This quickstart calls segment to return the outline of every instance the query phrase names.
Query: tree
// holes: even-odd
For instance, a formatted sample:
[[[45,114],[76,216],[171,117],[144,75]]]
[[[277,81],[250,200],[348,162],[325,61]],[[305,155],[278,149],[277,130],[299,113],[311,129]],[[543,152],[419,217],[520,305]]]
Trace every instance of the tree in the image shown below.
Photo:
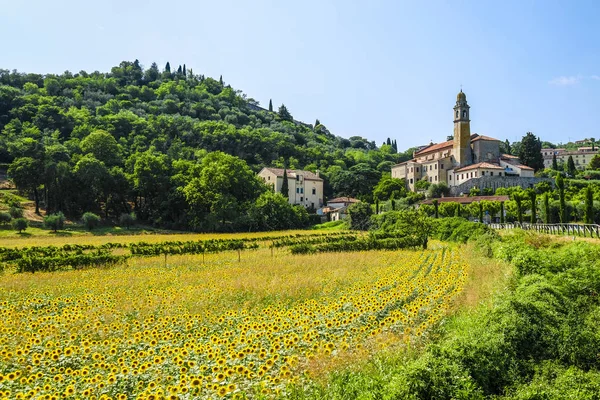
[[[455,211],[455,216],[454,214],[455,217],[459,217],[463,216],[461,214],[461,203],[457,203],[457,204]]]
[[[559,192],[559,203],[560,201],[559,213],[560,223],[567,223],[567,218],[565,200],[565,187],[564,178],[560,172],[556,177],[556,186]]]
[[[543,196],[544,217],[544,222],[545,224],[549,224],[550,222],[550,213],[549,198],[549,194],[547,191]]]
[[[428,189],[428,194],[430,198],[439,198],[450,195],[450,189],[445,182],[441,182],[437,184],[431,184]]]
[[[347,211],[350,218],[350,225],[351,229],[358,230],[368,230],[370,226],[371,221],[370,220],[373,211],[371,207],[368,203],[364,202],[360,202],[349,206]]]
[[[392,178],[389,174],[384,174],[375,187],[373,191],[373,197],[378,200],[387,201],[393,196],[396,198],[405,197],[406,193],[406,187],[405,180],[403,179]]]
[[[177,71],[177,75],[181,75],[179,76],[183,75],[183,72],[182,67],[183,66],[179,65]]]
[[[504,147],[505,147],[506,154],[512,154],[511,151],[512,151],[510,143],[507,138],[504,143]]]
[[[56,212],[58,213],[48,215],[44,219],[44,224],[47,228],[52,229],[56,233],[59,229],[63,229],[65,220],[65,215],[61,212]]]
[[[283,196],[287,199],[289,198],[289,185],[287,171],[287,167],[286,163],[284,163],[283,174],[283,179],[282,186],[280,191]]]
[[[434,199],[432,202],[432,203],[434,207],[434,216],[436,219],[439,218],[439,203],[438,199]]]
[[[587,168],[593,170],[600,170],[600,154],[596,154],[589,163]]]
[[[505,212],[504,201],[501,201],[500,204],[500,223],[505,223]]]
[[[12,228],[20,233],[22,233],[22,231],[26,230],[28,226],[28,220],[24,218],[17,218],[12,221]]]
[[[42,182],[42,177],[43,165],[41,160],[37,160],[30,157],[22,157],[14,160],[8,169],[8,175],[12,180],[18,189],[21,190],[32,192],[34,196],[35,206],[35,213],[39,215],[40,211],[39,207],[40,199],[38,189]]]
[[[522,138],[518,156],[522,164],[530,167],[537,171],[544,168],[543,157],[541,152],[542,146],[540,139],[536,137],[533,133],[527,132],[525,136]]]
[[[96,130],[91,133],[81,141],[80,147],[84,154],[91,154],[98,160],[103,162],[107,166],[121,165],[122,161],[120,153],[120,147],[113,135],[112,135],[105,131],[101,130]]]
[[[568,157],[567,166],[567,172],[570,178],[571,177],[575,177],[576,173],[576,167],[572,156],[571,155]]]
[[[537,194],[535,190],[529,188],[528,193],[531,204],[531,210],[530,223],[533,224],[537,222]]]
[[[285,105],[283,104],[279,107],[278,114],[281,119],[288,121],[293,121],[293,117],[292,116]]]
[[[11,214],[7,212],[0,212],[0,225],[5,225],[11,222],[12,218]]]
[[[515,192],[513,195],[513,200],[516,202],[517,212],[518,221],[521,225],[523,222],[523,207],[522,200],[523,200],[520,194],[521,193]]]
[[[222,87],[224,84],[223,78],[222,75],[220,75],[219,82]]]
[[[183,67],[183,71],[182,69],[183,76],[187,76],[187,73],[186,66],[184,63]]]
[[[557,160],[556,153],[553,152],[552,163],[552,169],[556,171],[558,170],[558,165]]]
[[[588,185],[585,189],[585,223],[588,224],[593,224],[594,222],[593,198],[593,192],[590,186]]]
[[[320,124],[321,126],[320,120],[317,118],[315,121],[314,128],[316,129]]]
[[[98,226],[100,222],[100,217],[97,215],[91,212],[87,212],[83,214],[82,219],[83,224],[87,230],[91,231],[92,230]]]
[[[170,64],[168,61],[165,66],[165,67],[164,71],[170,74],[171,73],[171,69]]]
[[[271,100],[270,98],[269,103],[268,110],[271,112],[273,112],[272,98]]]
[[[278,193],[268,191],[261,194],[253,205],[248,213],[250,218],[250,222],[252,230],[264,231],[273,230],[279,230],[301,228],[305,226],[303,220],[296,211],[294,206],[289,203],[288,198]]]
[[[134,213],[123,213],[119,218],[119,223],[121,226],[125,226],[127,230],[129,230],[131,226],[135,225],[136,217]]]
[[[595,151],[595,144],[596,142],[595,137],[594,139],[593,137],[588,140],[591,142],[592,146],[592,151]]]

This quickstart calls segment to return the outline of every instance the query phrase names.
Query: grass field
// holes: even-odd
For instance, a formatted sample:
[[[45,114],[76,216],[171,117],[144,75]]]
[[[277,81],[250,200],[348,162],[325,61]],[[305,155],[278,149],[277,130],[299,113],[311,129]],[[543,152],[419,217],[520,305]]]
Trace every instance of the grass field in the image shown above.
[[[231,398],[282,395],[290,385],[297,385],[392,346],[421,340],[446,314],[465,285],[467,265],[461,260],[461,250],[439,247],[429,251],[363,252],[294,256],[278,250],[273,258],[268,248],[245,252],[240,263],[235,252],[206,255],[204,264],[201,256],[171,256],[165,266],[163,257],[129,259],[126,265],[109,268],[29,274],[4,274],[0,281],[0,397],[71,398]],[[77,239],[97,244],[116,240],[140,240],[140,236],[100,237]],[[71,238],[52,238],[52,244],[68,243]],[[166,237],[152,235],[143,239],[161,241]],[[207,237],[203,235],[189,235],[185,240]]]

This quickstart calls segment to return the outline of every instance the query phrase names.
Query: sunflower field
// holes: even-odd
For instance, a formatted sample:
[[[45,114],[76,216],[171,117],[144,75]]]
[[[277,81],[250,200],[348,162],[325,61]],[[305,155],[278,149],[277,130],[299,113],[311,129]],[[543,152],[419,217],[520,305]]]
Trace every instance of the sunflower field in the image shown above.
[[[440,247],[424,251],[381,251],[295,255],[283,252],[272,258],[270,249],[258,249],[248,253],[240,262],[233,252],[205,255],[186,254],[171,256],[166,266],[161,257],[133,258],[118,266],[31,274],[0,274],[0,398],[72,399],[81,398],[109,399],[138,399],[247,398],[284,396],[289,385],[299,385],[346,362],[364,358],[385,347],[418,340],[445,316],[465,282],[467,269],[459,249]]]

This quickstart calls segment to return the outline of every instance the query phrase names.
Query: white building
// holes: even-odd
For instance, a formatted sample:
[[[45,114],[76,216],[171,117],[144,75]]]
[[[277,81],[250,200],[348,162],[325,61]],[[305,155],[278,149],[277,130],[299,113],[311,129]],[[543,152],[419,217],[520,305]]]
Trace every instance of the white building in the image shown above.
[[[287,169],[288,191],[288,199],[291,204],[300,205],[310,208],[316,209],[322,207],[323,203],[323,179],[319,177],[319,172],[314,173],[310,171],[296,170]],[[281,192],[283,182],[284,170],[279,168],[273,168],[265,167],[258,174],[266,183],[271,185],[277,193]]]

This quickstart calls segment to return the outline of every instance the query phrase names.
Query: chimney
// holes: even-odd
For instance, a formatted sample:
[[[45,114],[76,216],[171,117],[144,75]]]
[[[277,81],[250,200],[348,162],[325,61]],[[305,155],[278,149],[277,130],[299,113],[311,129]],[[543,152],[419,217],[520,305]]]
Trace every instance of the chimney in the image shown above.
[[[320,177],[320,172],[317,168],[316,172],[316,176],[319,177]]]

